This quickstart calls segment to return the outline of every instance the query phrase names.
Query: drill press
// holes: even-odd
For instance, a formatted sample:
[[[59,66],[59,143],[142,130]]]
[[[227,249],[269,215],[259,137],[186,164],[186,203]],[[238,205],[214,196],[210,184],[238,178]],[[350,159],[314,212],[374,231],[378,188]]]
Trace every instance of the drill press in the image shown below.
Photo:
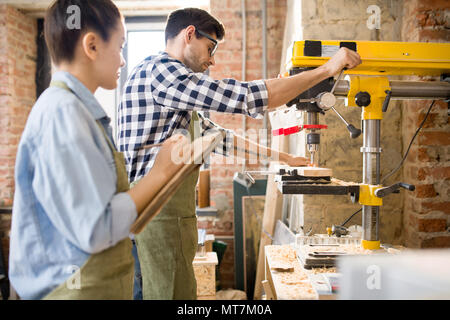
[[[391,99],[439,99],[448,100],[450,96],[450,83],[443,81],[411,81],[389,80],[387,75],[403,75],[438,76],[447,81],[450,70],[450,43],[420,43],[365,41],[296,41],[290,50],[287,68],[290,76],[323,65],[343,46],[356,51],[361,55],[362,64],[355,68],[347,71],[345,80],[341,80],[342,72],[336,81],[330,78],[305,92],[289,103],[288,106],[294,105],[307,114],[303,129],[308,129],[306,141],[312,160],[317,161],[317,152],[320,141],[318,133],[321,128],[319,122],[319,115],[332,108],[346,125],[351,137],[358,137],[362,132],[349,123],[333,108],[337,98],[345,98],[346,106],[360,108],[363,133],[363,145],[360,150],[363,154],[363,168],[362,183],[342,186],[318,185],[305,186],[298,183],[280,181],[279,188],[283,194],[350,194],[353,202],[358,202],[362,205],[363,248],[376,249],[380,247],[378,231],[380,209],[383,203],[383,197],[395,192],[402,188],[413,191],[415,186],[404,183],[398,183],[385,187],[380,184],[381,128],[381,121]]]
[[[323,81],[317,85],[301,94],[293,100],[288,103],[287,106],[295,105],[298,110],[304,111],[305,117],[302,129],[306,129],[306,141],[307,149],[310,154],[310,162],[312,166],[318,166],[318,154],[320,142],[320,129],[327,129],[327,126],[319,124],[319,114],[325,114],[325,111],[332,109],[345,124],[349,132],[351,138],[356,138],[361,134],[361,130],[348,123],[344,118],[334,107],[336,103],[336,98],[334,92],[343,74],[344,70],[343,69],[335,81],[332,77]],[[311,69],[309,68],[291,68],[289,75],[293,75]]]

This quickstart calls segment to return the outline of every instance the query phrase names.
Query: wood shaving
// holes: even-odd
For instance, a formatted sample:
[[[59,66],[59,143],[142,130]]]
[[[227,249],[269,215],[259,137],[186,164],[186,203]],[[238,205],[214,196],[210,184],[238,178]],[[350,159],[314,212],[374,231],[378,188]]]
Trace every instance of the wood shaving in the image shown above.
[[[374,253],[375,251],[362,248],[360,245],[348,244],[342,244],[338,246],[325,246],[327,245],[321,246],[308,246],[310,245],[301,246],[301,251],[307,254],[313,252],[344,252],[350,255],[369,255]],[[380,249],[383,250],[384,252],[384,249]],[[381,250],[376,250],[379,251]]]
[[[287,264],[291,264],[296,261],[296,253],[294,249],[291,246],[287,245],[283,245],[281,246],[266,246],[267,250],[267,253],[270,254],[270,255],[274,262],[282,262]]]
[[[279,262],[275,262],[271,265],[271,269],[276,271],[283,272],[293,272],[294,270],[294,265],[291,263]]]
[[[323,273],[337,273],[337,269],[336,267],[333,267],[329,268],[314,268],[310,270],[308,270],[308,273],[316,274]]]

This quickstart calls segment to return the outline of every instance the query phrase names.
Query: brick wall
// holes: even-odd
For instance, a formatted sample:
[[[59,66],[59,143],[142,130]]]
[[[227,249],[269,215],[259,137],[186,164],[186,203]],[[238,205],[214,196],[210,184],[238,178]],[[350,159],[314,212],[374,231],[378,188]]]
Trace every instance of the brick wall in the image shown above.
[[[439,102],[435,105],[411,149],[410,154],[404,166],[404,171],[405,180],[416,185],[416,191],[412,193],[407,193],[404,199],[404,217],[405,245],[418,248],[441,247],[450,247],[450,156],[450,130],[447,103]],[[403,27],[402,31],[403,41],[414,42],[449,42],[450,38],[450,5],[449,1],[427,0],[420,1],[407,1],[403,9]],[[431,101],[412,101],[403,103],[402,127],[403,131],[403,146],[407,146],[416,129],[423,120]],[[411,77],[411,80],[420,79]]]
[[[35,19],[27,17],[17,10],[7,5],[0,5],[0,206],[12,206],[14,190],[14,169],[17,147],[30,110],[35,101],[35,75],[37,54],[36,43],[37,24]],[[7,255],[9,244],[8,239],[11,217],[3,214],[0,218],[0,236]]]
[[[240,0],[211,0],[210,6],[212,14],[224,24],[226,32],[225,41],[219,48],[215,56],[217,65],[211,68],[211,76],[217,79],[228,78],[243,79],[242,70],[242,17]],[[199,227],[207,228],[209,232],[219,235],[232,236],[234,232],[233,218],[233,191],[232,186],[234,173],[242,170],[242,164],[224,164],[213,164],[226,162],[221,156],[213,156],[211,170],[211,204],[219,210],[218,218],[200,218]],[[249,81],[262,78],[262,9],[260,0],[246,0],[247,31],[247,56],[245,80]],[[268,77],[276,77],[279,72],[286,11],[286,0],[267,0],[267,71]],[[220,273],[223,288],[234,287],[234,253],[231,241],[227,241],[228,245],[226,254],[222,262]],[[238,115],[211,113],[211,119],[226,128],[235,130],[238,134],[242,134],[242,116]],[[259,129],[263,128],[263,121],[247,118],[246,130],[251,130],[256,134]],[[259,168],[258,164],[251,168]]]

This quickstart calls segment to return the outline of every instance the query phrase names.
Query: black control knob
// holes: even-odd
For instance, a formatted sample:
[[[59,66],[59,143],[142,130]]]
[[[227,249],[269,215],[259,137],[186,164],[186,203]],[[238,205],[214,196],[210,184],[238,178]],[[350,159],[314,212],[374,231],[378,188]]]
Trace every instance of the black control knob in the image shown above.
[[[367,107],[371,102],[371,97],[369,93],[367,92],[358,92],[360,93],[356,94],[355,99],[356,104],[360,107]]]

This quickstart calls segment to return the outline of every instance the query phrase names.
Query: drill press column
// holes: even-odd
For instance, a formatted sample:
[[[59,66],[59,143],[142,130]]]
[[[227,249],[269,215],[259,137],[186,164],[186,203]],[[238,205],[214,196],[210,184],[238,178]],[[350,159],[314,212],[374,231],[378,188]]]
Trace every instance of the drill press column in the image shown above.
[[[363,184],[372,185],[379,185],[380,181],[380,156],[381,152],[380,143],[380,120],[364,120],[363,123],[364,132],[363,141],[363,147],[360,149],[363,154]],[[370,241],[379,241],[378,228],[380,206],[375,206],[363,205],[362,210],[363,239]]]

